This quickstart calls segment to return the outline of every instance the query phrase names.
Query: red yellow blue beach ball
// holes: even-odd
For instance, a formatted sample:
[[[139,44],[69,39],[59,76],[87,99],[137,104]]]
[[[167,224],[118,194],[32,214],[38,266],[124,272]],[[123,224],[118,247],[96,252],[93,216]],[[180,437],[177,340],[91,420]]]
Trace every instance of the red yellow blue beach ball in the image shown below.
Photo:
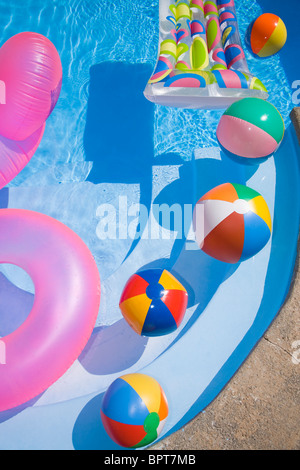
[[[272,229],[271,215],[267,204],[264,198],[256,191],[244,185],[239,184],[225,183],[214,188],[208,192],[197,202],[193,218],[196,240],[203,251],[212,257],[221,261],[229,263],[236,263],[247,259],[257,254],[266,244],[270,237]]]
[[[265,13],[261,15],[250,24],[247,30],[245,39],[247,45],[253,54],[259,57],[263,58],[271,56],[277,53],[285,45],[287,38],[287,32],[286,27],[281,18],[274,14],[269,13]]]
[[[285,130],[284,122],[281,115],[275,106],[265,100],[258,98],[244,98],[234,103],[225,111],[220,120],[217,129],[217,138],[220,146],[226,155],[237,158],[260,159],[266,159],[276,152],[283,138]]]
[[[139,373],[134,373],[121,376],[112,383],[104,395],[101,408],[101,417],[104,428],[113,441],[122,447],[133,448],[143,447],[148,445],[157,439],[163,428],[168,415],[168,404],[164,391],[158,382],[153,378],[147,375]]]
[[[137,273],[130,277],[124,288],[119,305],[122,313],[125,319],[129,324],[139,335],[148,336],[159,336],[171,333],[177,329],[183,318],[187,307],[188,295],[184,286],[171,273],[164,269],[149,269]]]

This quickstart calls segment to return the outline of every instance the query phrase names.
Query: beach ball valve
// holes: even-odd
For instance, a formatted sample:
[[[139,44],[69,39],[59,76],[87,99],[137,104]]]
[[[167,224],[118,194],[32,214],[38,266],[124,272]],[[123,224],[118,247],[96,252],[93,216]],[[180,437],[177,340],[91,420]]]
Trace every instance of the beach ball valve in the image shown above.
[[[200,247],[205,253],[218,260],[229,263],[236,263],[247,259],[257,254],[266,244],[270,238],[272,229],[271,216],[265,199],[256,191],[246,186],[238,184],[225,183],[214,188],[206,193],[197,203],[194,211],[193,222],[196,240]]]
[[[277,15],[269,13],[264,13],[254,20],[248,27],[245,40],[248,47],[253,54],[261,58],[272,56],[282,49],[286,42],[287,38],[287,31],[284,22]]]
[[[176,330],[182,321],[187,307],[188,295],[185,288],[171,273],[164,269],[149,269],[137,273],[130,277],[124,288],[119,305],[122,313],[125,319],[129,324],[139,335],[148,336],[159,336],[171,333]]]
[[[278,149],[284,136],[285,128],[283,118],[275,106],[265,100],[258,98],[244,98],[232,104],[224,113],[219,121],[216,134],[219,145],[225,154],[235,160],[246,163],[261,162],[273,155]]]
[[[101,408],[101,417],[104,428],[113,441],[122,447],[133,448],[145,447],[157,439],[163,428],[168,415],[168,404],[164,391],[158,382],[153,378],[145,374],[136,373],[121,376],[112,383],[104,395]]]

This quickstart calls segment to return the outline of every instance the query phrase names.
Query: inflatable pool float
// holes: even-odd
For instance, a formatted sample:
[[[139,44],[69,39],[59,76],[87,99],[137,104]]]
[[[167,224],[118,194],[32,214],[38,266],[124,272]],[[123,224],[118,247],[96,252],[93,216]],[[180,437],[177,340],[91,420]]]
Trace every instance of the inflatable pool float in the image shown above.
[[[90,252],[80,238],[70,229],[54,219],[32,211],[0,209],[0,232],[0,262],[14,264],[25,270],[30,276],[35,286],[35,300],[30,314],[21,326],[1,340],[2,346],[5,346],[5,362],[0,369],[0,411],[6,411],[27,402],[44,391],[66,372],[82,351],[91,335],[98,314],[100,298],[100,283],[98,269]]]
[[[24,32],[13,36],[0,48],[1,82],[5,88],[1,87],[3,96],[0,108],[0,189],[10,182],[29,162],[40,144],[45,128],[45,123],[51,114],[56,104],[60,94],[62,79],[62,67],[59,55],[55,47],[50,40],[43,35],[31,32]]]
[[[159,54],[155,68],[144,92],[146,98],[155,103],[164,105],[188,108],[223,108],[229,106],[232,102],[245,97],[255,97],[267,99],[268,93],[263,83],[249,72],[239,33],[234,0],[160,0],[159,5]]]
[[[18,215],[18,232],[12,237],[3,229],[3,262],[15,262],[36,280],[29,266],[16,259],[7,246],[25,233],[39,239],[41,244],[30,248],[39,252],[29,261],[38,267],[40,252],[50,258],[52,279],[42,292],[53,303],[58,293],[68,302],[73,320],[68,316],[67,323],[74,330],[84,322],[86,329],[78,347],[66,352],[67,357],[54,357],[63,374],[53,374],[28,402],[0,412],[0,449],[123,450],[106,432],[101,416],[106,393],[114,382],[125,375],[140,373],[151,377],[160,384],[168,403],[168,413],[159,440],[182,428],[214,399],[243,363],[278,313],[289,291],[295,262],[299,225],[299,148],[286,105],[293,106],[275,90],[285,90],[286,79],[281,65],[264,79],[284,119],[286,130],[284,138],[276,153],[260,164],[238,164],[222,152],[216,137],[217,124],[222,116],[216,111],[195,112],[155,106],[143,97],[143,89],[152,71],[145,64],[145,39],[153,39],[148,22],[137,41],[136,59],[128,42],[121,48],[121,38],[128,36],[115,25],[131,26],[132,10],[153,25],[153,0],[115,3],[113,10],[106,9],[106,23],[90,11],[91,4],[83,2],[77,7],[87,21],[70,25],[68,13],[58,21],[61,32],[75,27],[78,41],[70,54],[65,54],[65,36],[57,40],[56,46],[61,57],[66,76],[59,102],[47,123],[41,143],[30,163],[0,193],[0,212]],[[264,198],[273,224],[265,244],[256,255],[243,261],[237,256],[234,264],[215,259],[198,246],[192,228],[194,206],[212,189],[227,183],[249,187]],[[168,335],[149,337],[136,333],[123,316],[119,306],[123,290],[132,275],[155,269],[166,270],[178,280],[188,294],[187,308],[179,326]],[[5,374],[5,339],[26,333],[28,325],[38,320],[38,315],[30,316],[41,305],[41,292],[13,265],[0,265],[0,374]],[[101,280],[101,300],[97,318],[95,312],[83,320],[76,307],[77,294],[66,300],[60,270],[78,260],[81,244],[90,261],[94,258]],[[85,298],[100,284],[88,280],[87,285],[82,277],[74,290]],[[19,257],[29,254],[27,239],[19,245]],[[41,14],[38,26],[46,31],[50,21]],[[14,20],[5,34],[15,34],[20,25]],[[96,33],[85,45],[86,24]],[[53,244],[41,243],[54,233],[61,234]],[[78,246],[69,252],[68,236],[77,240]],[[179,214],[184,223],[177,225],[172,213]],[[60,256],[50,256],[58,242]],[[47,12],[58,13],[50,0]],[[204,127],[206,135],[194,134],[193,123],[200,133]],[[161,213],[167,206],[169,217]],[[46,273],[39,276],[44,285]],[[73,67],[79,75],[74,81]],[[26,219],[23,210],[33,215]],[[271,225],[264,209],[267,226]],[[98,25],[90,23],[96,16]],[[104,38],[99,50],[99,37]],[[110,94],[107,89],[119,92]]]

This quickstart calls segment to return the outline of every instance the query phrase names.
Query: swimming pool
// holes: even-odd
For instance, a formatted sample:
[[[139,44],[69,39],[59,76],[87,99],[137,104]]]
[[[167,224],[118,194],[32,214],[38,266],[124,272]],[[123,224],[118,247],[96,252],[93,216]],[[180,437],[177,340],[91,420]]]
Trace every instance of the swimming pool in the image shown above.
[[[61,95],[55,111],[48,120],[44,137],[36,155],[25,169],[2,193],[0,201],[3,207],[27,208],[51,215],[74,229],[89,246],[96,260],[102,280],[103,296],[94,335],[85,352],[65,376],[38,399],[16,411],[0,414],[1,448],[116,448],[104,435],[97,413],[103,393],[112,380],[125,371],[145,370],[154,375],[159,375],[175,362],[180,371],[192,353],[191,346],[197,336],[197,355],[206,359],[205,368],[194,362],[200,370],[199,387],[191,388],[181,408],[176,408],[178,379],[170,374],[162,380],[174,406],[165,433],[173,432],[199,412],[223,386],[267,327],[285,296],[295,257],[293,249],[288,255],[280,246],[285,244],[286,231],[277,226],[272,241],[253,263],[230,267],[211,261],[199,251],[185,249],[186,239],[176,237],[173,225],[163,227],[166,237],[153,240],[145,235],[149,220],[157,227],[150,208],[156,203],[186,205],[195,203],[200,193],[228,179],[248,184],[264,193],[272,212],[288,225],[290,215],[295,214],[289,242],[294,247],[299,213],[298,200],[284,193],[287,184],[294,192],[299,179],[293,133],[290,128],[276,159],[271,159],[260,166],[240,166],[226,160],[219,152],[215,132],[222,111],[181,110],[151,105],[141,94],[156,62],[158,37],[158,0],[145,0],[142,4],[136,0],[66,1],[31,1],[6,3],[0,0],[0,15],[2,22],[1,43],[20,31],[32,30],[45,35],[55,44],[62,59],[64,77]],[[135,337],[123,322],[118,306],[120,292],[129,274],[144,266],[158,266],[174,269],[190,286],[189,311],[180,331],[166,338],[149,340]],[[250,20],[260,13],[262,7],[276,12],[287,22],[289,40],[281,54],[260,62],[246,52],[249,69],[266,82],[270,92],[270,101],[278,108],[289,128],[289,112],[296,103],[292,103],[292,85],[300,69],[290,66],[295,56],[293,20],[280,1],[236,1],[240,32],[243,38]],[[1,269],[7,278],[27,294],[23,315],[28,314],[32,304],[34,288],[29,278],[13,268],[5,266]],[[148,210],[148,217],[142,223],[136,216],[131,219],[132,236],[121,236],[122,213],[137,204],[143,204]],[[105,204],[115,207],[117,237],[101,237],[100,216]],[[285,279],[272,310],[268,312],[272,285],[277,285],[276,271],[284,256],[286,264]],[[187,386],[192,380],[191,366],[184,372]],[[213,344],[218,345],[218,352],[208,362]],[[230,305],[225,316],[220,314],[219,305]],[[66,420],[60,431],[56,429],[62,413]],[[205,276],[212,281],[201,290]],[[246,303],[247,311],[241,319],[240,313]],[[8,334],[4,322],[0,335]],[[90,425],[85,437],[80,431]],[[41,433],[40,422],[47,423]],[[289,154],[289,169],[284,162]],[[241,295],[235,295],[237,285]],[[288,212],[283,205],[290,204]],[[30,420],[31,432],[27,432]]]
[[[109,107],[118,106],[114,97],[114,89],[121,86],[123,92],[127,91],[127,98],[142,89],[153,69],[156,61],[158,42],[158,0],[140,2],[123,0],[116,2],[112,0],[88,1],[43,1],[7,2],[3,0],[0,4],[2,22],[3,26],[0,37],[1,44],[17,32],[32,30],[46,35],[55,45],[61,57],[64,76],[62,90],[56,113],[50,119],[34,169],[32,164],[13,184],[18,185],[38,170],[45,170],[64,164],[77,166],[77,170],[65,177],[67,181],[85,180],[90,166],[81,163],[95,160],[95,154],[89,153],[93,143],[86,149],[86,141],[90,140],[89,129],[89,120],[99,120],[98,126],[101,127],[103,116]],[[141,138],[136,147],[142,146],[142,137],[151,138],[153,158],[173,152],[184,160],[190,160],[194,148],[216,145],[215,128],[221,112],[202,112],[172,109],[158,106],[154,111],[154,117],[148,112],[145,116],[152,119],[152,135],[139,137],[135,131],[134,138]],[[270,101],[277,106],[286,123],[292,107],[290,83],[283,69],[280,56],[275,56],[265,61],[258,61],[246,51],[249,68],[257,76],[263,76],[272,90]],[[252,2],[249,8],[248,0],[240,0],[236,5],[239,21],[240,34],[243,38],[249,22],[248,18],[256,17],[261,11],[260,2]],[[97,81],[104,67],[99,65],[107,62],[115,64],[111,73],[115,76],[111,83],[109,90],[105,89],[105,81],[101,89],[101,81],[95,92],[93,80]],[[122,116],[114,114],[114,126],[105,129],[106,139],[102,144],[107,145],[122,128]],[[130,86],[134,72],[139,69],[140,79],[137,84]],[[131,110],[129,117],[133,121],[127,125],[133,129],[137,124],[134,120],[135,110]],[[97,107],[93,105],[92,100],[97,100]],[[143,112],[147,112],[145,103]],[[276,11],[276,4],[271,7]],[[128,72],[124,65],[128,64]]]

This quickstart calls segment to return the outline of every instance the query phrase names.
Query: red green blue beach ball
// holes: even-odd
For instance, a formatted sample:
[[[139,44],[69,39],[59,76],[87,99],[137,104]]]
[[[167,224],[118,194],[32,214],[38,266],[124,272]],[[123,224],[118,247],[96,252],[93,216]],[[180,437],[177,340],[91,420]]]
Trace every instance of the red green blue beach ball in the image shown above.
[[[244,185],[238,184],[226,183],[218,186],[207,192],[197,203],[194,212],[193,222],[196,240],[200,247],[205,253],[218,260],[229,263],[235,263],[243,261],[252,257],[258,253],[267,243],[270,238],[272,229],[271,215],[267,204],[264,198],[256,191]]]
[[[164,391],[158,382],[152,377],[145,374],[136,373],[121,376],[112,383],[104,395],[101,408],[101,417],[104,428],[113,441],[122,447],[131,448],[145,447],[157,439],[163,428],[168,416],[168,404]]]
[[[282,141],[285,130],[284,122],[281,115],[275,106],[265,100],[258,98],[244,98],[234,103],[225,111],[220,120],[217,129],[217,138],[220,146],[226,155],[239,159],[253,159],[256,161],[263,159],[264,160],[273,155],[279,147]]]
[[[130,277],[125,286],[119,302],[120,309],[125,319],[128,323],[139,335],[146,336],[159,336],[171,333],[177,329],[181,323],[185,314],[188,300],[188,295],[184,286],[168,271],[164,269],[148,269],[139,272]]]

